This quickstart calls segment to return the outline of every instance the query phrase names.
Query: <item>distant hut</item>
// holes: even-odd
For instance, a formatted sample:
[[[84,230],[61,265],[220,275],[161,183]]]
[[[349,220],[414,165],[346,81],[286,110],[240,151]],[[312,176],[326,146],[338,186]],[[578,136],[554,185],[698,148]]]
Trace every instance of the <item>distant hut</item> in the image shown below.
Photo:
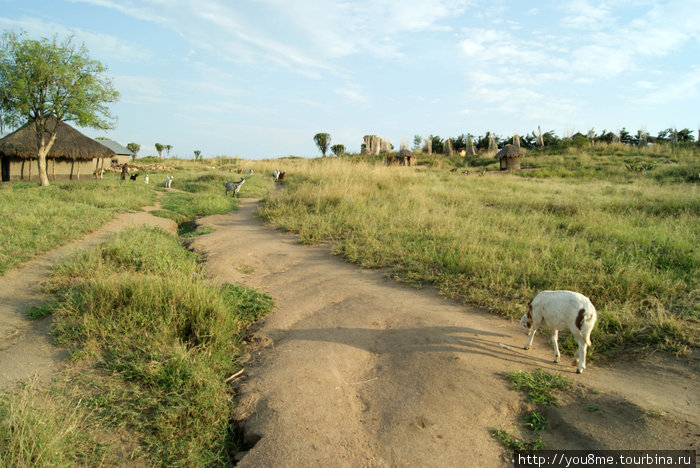
[[[521,148],[510,144],[507,144],[496,154],[494,158],[500,160],[500,170],[520,170],[521,168],[520,159],[524,154]]]
[[[81,165],[85,167],[91,167],[92,162],[98,163],[100,159],[111,158],[115,155],[114,151],[86,136],[64,122],[59,121],[57,127],[57,134],[56,139],[47,156],[47,175],[56,179],[56,175],[69,175],[71,180],[75,174],[79,178]],[[38,163],[38,145],[34,122],[30,121],[14,132],[0,139],[0,166],[2,170],[2,181],[6,181],[23,179],[26,175],[31,180],[32,167]]]
[[[410,166],[414,164],[416,160],[416,157],[414,153],[407,149],[402,149],[394,156],[394,160],[398,161],[399,165],[405,165]]]
[[[133,156],[133,153],[128,149],[117,142],[113,140],[104,138],[97,138],[96,141],[114,151],[115,155],[111,159],[111,165],[122,165],[126,163],[128,164]]]

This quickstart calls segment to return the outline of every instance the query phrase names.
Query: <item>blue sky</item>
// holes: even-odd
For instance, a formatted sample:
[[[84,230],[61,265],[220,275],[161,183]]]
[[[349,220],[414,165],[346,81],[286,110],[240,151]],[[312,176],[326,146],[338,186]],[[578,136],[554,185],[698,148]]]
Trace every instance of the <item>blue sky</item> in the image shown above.
[[[698,129],[700,125],[700,0],[665,1],[593,0],[554,1],[406,0],[0,0],[0,31],[26,31],[31,38],[73,35],[87,46],[91,56],[106,65],[121,98],[111,109],[118,118],[116,129],[105,132],[81,128],[89,137],[106,136],[124,144],[132,141],[142,145],[140,156],[155,154],[155,142],[173,145],[171,156],[190,157],[199,148],[205,157],[224,155],[251,158],[319,155],[312,135],[325,131],[350,151],[359,151],[365,133],[387,137],[397,148],[403,139],[412,143],[413,135],[451,137],[467,132],[477,135],[490,131],[502,136],[532,132],[538,125],[561,136],[594,130],[644,129],[652,134],[669,127]]]

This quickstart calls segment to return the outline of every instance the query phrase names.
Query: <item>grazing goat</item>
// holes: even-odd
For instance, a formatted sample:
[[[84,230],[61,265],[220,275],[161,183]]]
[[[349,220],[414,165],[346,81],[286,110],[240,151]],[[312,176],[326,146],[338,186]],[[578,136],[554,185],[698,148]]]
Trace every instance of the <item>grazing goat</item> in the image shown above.
[[[233,192],[233,196],[238,197],[239,197],[239,192],[241,187],[245,182],[245,178],[241,178],[241,180],[237,182],[226,181],[225,185],[226,193],[227,196],[229,192]]]
[[[283,171],[279,174],[278,178],[278,182],[281,183],[284,179],[286,172],[287,171]]]
[[[149,175],[147,174],[145,174],[144,178],[145,184],[149,184]]]
[[[273,179],[275,183],[277,183],[279,182],[279,178],[280,172],[278,169],[274,169],[276,170],[273,173]]]
[[[136,174],[134,174],[130,175],[130,180],[135,181],[139,175],[137,172]]]
[[[255,172],[251,169],[250,169],[246,172],[247,175],[251,175]]]
[[[165,186],[166,188],[170,188],[172,180],[173,180],[173,176],[167,176],[165,182]]]
[[[587,347],[591,345],[590,336],[597,319],[597,312],[588,297],[576,292],[563,290],[559,291],[542,291],[527,305],[527,312],[522,318],[520,323],[529,333],[529,337],[524,347],[525,351],[530,348],[538,326],[544,325],[553,329],[552,340],[554,351],[554,362],[559,362],[560,356],[558,345],[558,331],[569,328],[578,344],[577,373],[581,374],[585,366]]]

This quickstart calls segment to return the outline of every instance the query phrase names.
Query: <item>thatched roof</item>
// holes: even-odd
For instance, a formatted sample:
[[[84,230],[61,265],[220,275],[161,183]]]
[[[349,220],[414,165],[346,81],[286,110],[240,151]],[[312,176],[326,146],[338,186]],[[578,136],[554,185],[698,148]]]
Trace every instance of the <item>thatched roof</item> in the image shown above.
[[[397,153],[395,157],[397,158],[414,157],[415,157],[415,154],[409,150],[404,148],[405,149],[402,149]]]
[[[82,160],[91,160],[96,157],[101,158],[109,158],[115,155],[114,151],[86,136],[64,122],[59,120],[56,139],[47,156],[49,158],[56,158]],[[32,120],[14,132],[0,139],[0,156],[24,159],[37,159],[37,135]],[[53,125],[54,120],[49,122],[49,126]],[[46,139],[50,138],[47,133]]]
[[[500,159],[504,157],[511,158],[515,158],[523,156],[524,154],[523,150],[519,147],[509,144],[507,144],[499,151],[497,153],[494,157],[494,159]]]

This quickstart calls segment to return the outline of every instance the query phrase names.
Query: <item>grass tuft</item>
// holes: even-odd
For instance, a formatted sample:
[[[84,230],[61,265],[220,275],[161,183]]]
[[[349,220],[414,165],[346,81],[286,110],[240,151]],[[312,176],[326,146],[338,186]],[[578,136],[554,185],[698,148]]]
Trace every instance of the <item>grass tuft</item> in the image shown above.
[[[533,371],[516,371],[506,375],[507,380],[512,383],[514,390],[522,390],[528,394],[528,401],[530,401],[544,405],[552,405],[559,406],[560,400],[552,393],[556,390],[562,390],[568,388],[571,383],[566,377],[558,374],[551,374],[541,369],[537,369]]]

